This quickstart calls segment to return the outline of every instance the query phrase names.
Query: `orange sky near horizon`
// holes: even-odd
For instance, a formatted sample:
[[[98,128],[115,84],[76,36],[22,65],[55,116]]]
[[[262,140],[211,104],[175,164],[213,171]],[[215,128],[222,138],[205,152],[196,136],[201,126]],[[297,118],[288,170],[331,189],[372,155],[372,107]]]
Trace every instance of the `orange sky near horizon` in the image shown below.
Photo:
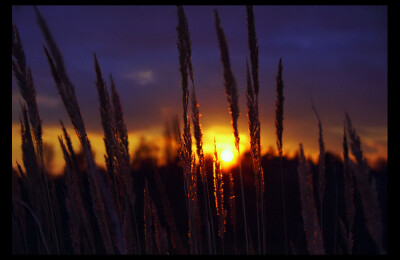
[[[234,138],[232,132],[232,128],[229,126],[221,126],[203,127],[203,147],[205,154],[212,155],[214,150],[214,136],[217,143],[217,149],[219,156],[222,151],[227,149],[232,150],[235,159],[230,163],[223,163],[223,166],[230,166],[237,161],[237,153],[234,146]],[[139,131],[131,131],[128,133],[130,154],[132,159],[135,150],[138,146],[142,137],[147,141],[157,145],[158,163],[163,164],[164,160],[164,128],[161,126]],[[384,131],[375,129],[366,132],[365,136],[361,136],[362,148],[369,147],[363,150],[368,162],[373,165],[375,161],[379,158],[387,159],[387,146],[379,143],[388,139],[384,134]],[[61,127],[53,126],[43,126],[43,142],[53,147],[54,155],[53,161],[48,171],[57,175],[62,174],[65,164],[60,146],[58,140],[58,136],[62,134]],[[290,157],[294,156],[298,150],[299,142],[303,144],[306,155],[315,162],[319,154],[317,128],[315,131],[315,137],[308,140],[297,141],[290,131],[284,135],[283,142],[284,155]],[[324,131],[324,138],[326,150],[337,154],[341,156],[342,152],[342,129]],[[96,162],[100,167],[105,167],[104,157],[105,151],[103,137],[103,133],[97,133],[88,131],[88,135],[95,157]],[[17,162],[23,167],[21,148],[20,125],[14,123],[12,126],[12,164],[15,168]],[[262,147],[262,154],[276,150],[276,146],[274,136],[274,129],[269,129],[262,131],[261,141]],[[240,149],[244,152],[249,149],[249,138],[247,129],[240,129]],[[73,146],[76,152],[80,150],[80,144],[76,136],[73,128],[66,126],[68,132],[72,140]]]

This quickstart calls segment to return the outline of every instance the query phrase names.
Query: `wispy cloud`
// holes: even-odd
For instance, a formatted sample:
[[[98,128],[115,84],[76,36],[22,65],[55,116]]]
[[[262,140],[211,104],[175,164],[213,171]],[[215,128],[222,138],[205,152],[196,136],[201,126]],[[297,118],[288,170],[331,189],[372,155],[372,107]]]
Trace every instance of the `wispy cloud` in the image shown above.
[[[378,126],[374,127],[370,126],[366,126],[362,127],[357,127],[356,130],[362,139],[364,138],[379,142],[387,142],[387,127],[385,126]],[[343,127],[335,127],[337,126],[333,127],[327,128],[327,131],[329,131],[334,134],[336,134],[342,136],[343,134]]]
[[[36,97],[36,101],[39,107],[52,108],[54,108],[61,104],[60,101],[61,100],[57,97],[48,96],[44,95],[39,95],[39,93]],[[19,92],[17,92],[12,94],[12,103],[18,105],[21,100],[22,103],[23,99]]]
[[[368,126],[360,127],[362,126],[356,128],[356,130],[359,135],[361,139],[362,150],[369,159],[374,160],[379,157],[387,158],[387,126],[373,126],[375,127]],[[343,134],[343,127],[332,127],[327,129],[328,131],[336,135],[340,138]]]
[[[134,81],[138,84],[142,86],[147,85],[150,83],[154,82],[155,77],[154,72],[154,71],[150,69],[146,69],[144,70],[135,71],[125,74],[125,76],[126,78]]]
[[[57,107],[60,103],[60,102],[59,98],[48,96],[38,95],[37,98],[37,102],[39,106],[43,106],[45,107],[52,108]]]

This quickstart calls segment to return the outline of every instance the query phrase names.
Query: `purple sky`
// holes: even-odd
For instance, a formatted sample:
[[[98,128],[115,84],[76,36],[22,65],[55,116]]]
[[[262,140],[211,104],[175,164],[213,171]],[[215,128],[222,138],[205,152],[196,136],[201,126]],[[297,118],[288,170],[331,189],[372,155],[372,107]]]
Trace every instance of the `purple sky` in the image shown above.
[[[279,58],[282,58],[285,102],[283,143],[291,143],[293,148],[301,142],[309,145],[309,150],[317,149],[317,122],[311,107],[312,97],[322,120],[327,149],[340,152],[344,113],[348,112],[364,143],[365,152],[377,152],[386,157],[381,151],[387,147],[387,6],[254,6],[255,19],[259,48],[260,72],[260,113],[264,147],[272,144],[275,148],[274,130],[275,80]],[[175,114],[181,118],[181,94],[176,31],[177,15],[176,6],[38,6],[63,54],[67,70],[75,87],[78,100],[88,130],[102,133],[95,81],[93,51],[97,54],[105,79],[112,72],[120,95],[128,131],[143,131],[156,125],[161,126]],[[245,94],[245,60],[249,53],[247,45],[246,11],[244,6],[184,6],[192,41],[192,58],[196,88],[204,128],[220,124],[230,128],[230,119],[223,87],[222,68],[215,29],[213,9],[217,9],[228,41],[232,67],[238,83],[241,115],[239,123],[240,131],[248,135]],[[68,117],[54,84],[42,47],[44,41],[31,6],[12,6],[12,20],[18,28],[24,45],[28,64],[31,68],[37,90],[40,113],[44,125],[59,125],[60,118],[69,125]],[[12,80],[13,106],[12,115],[13,123],[19,123],[18,89],[14,76]]]

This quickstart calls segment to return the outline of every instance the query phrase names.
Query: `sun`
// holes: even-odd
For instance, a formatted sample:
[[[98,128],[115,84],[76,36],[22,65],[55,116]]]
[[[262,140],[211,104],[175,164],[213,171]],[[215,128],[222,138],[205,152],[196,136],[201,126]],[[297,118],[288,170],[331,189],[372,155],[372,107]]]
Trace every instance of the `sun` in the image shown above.
[[[222,161],[227,162],[231,162],[234,156],[232,151],[230,149],[226,149],[221,152],[221,157]]]

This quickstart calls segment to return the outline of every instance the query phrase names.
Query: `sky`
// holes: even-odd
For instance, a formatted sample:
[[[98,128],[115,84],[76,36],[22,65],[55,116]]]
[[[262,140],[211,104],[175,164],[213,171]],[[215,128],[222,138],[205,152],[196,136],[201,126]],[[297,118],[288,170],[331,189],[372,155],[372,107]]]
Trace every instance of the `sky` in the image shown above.
[[[387,6],[254,6],[255,22],[259,48],[259,66],[260,82],[259,105],[261,128],[261,145],[264,152],[276,148],[274,119],[278,62],[282,57],[284,89],[284,115],[283,148],[285,154],[291,155],[298,150],[299,143],[303,144],[306,153],[313,157],[318,156],[318,123],[311,104],[312,99],[321,119],[326,150],[341,154],[345,112],[349,114],[353,124],[361,138],[362,148],[367,158],[372,161],[379,157],[387,158],[388,42]],[[161,147],[165,122],[171,120],[176,114],[182,122],[181,90],[177,43],[177,6],[72,6],[38,6],[62,52],[67,71],[74,86],[88,135],[96,154],[96,162],[104,165],[104,147],[95,77],[93,53],[97,55],[104,76],[108,84],[108,75],[112,74],[119,92],[129,135],[130,146],[133,150],[143,136]],[[232,68],[238,84],[240,114],[239,121],[239,131],[243,150],[249,147],[249,136],[245,93],[246,83],[246,60],[249,56],[247,41],[246,7],[238,6],[184,6],[188,22],[192,45],[192,59],[197,96],[200,108],[205,150],[211,152],[215,136],[218,148],[234,148],[232,130],[223,82],[222,67],[214,22],[213,10],[217,8],[228,43]],[[74,131],[56,88],[43,50],[44,38],[37,24],[33,6],[12,6],[12,21],[18,28],[24,47],[28,65],[31,69],[36,87],[38,107],[44,130],[44,141],[52,146],[58,160],[54,168],[60,169],[62,162],[57,136],[62,134],[59,121],[63,121],[73,136]],[[12,160],[20,162],[20,93],[15,79],[12,74]],[[78,149],[79,144],[76,138],[73,145]]]

